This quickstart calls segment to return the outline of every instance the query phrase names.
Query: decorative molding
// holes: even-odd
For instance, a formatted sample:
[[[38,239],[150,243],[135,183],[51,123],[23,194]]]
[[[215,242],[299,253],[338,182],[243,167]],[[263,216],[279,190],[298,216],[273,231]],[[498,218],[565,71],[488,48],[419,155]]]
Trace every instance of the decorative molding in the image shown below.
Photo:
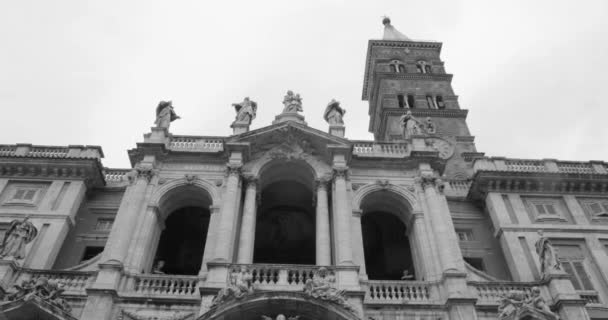
[[[226,169],[226,175],[227,177],[232,176],[237,176],[237,177],[241,175],[242,167],[243,166],[237,165],[228,165]]]
[[[199,176],[190,174],[186,174],[185,173],[184,178],[187,184],[191,185],[195,183],[195,181],[199,178],[197,177]]]
[[[348,180],[349,176],[349,168],[347,167],[334,167],[333,169],[332,167],[333,173],[333,179],[336,179],[341,178],[345,180]]]
[[[159,312],[155,310],[133,312],[125,310],[122,310],[120,315],[119,320],[185,320],[190,318],[194,320],[194,313],[188,312],[167,311],[168,315],[158,315]]]
[[[416,178],[416,183],[420,184],[423,189],[430,188],[436,188],[436,189],[439,193],[443,194],[443,193],[445,186],[444,182],[438,177],[434,175],[428,174],[424,174]]]

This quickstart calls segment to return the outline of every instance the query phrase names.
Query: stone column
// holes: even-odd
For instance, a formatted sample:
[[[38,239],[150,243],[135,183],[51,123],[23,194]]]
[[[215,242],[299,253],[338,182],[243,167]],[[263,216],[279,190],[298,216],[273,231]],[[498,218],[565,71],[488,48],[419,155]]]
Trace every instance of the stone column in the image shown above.
[[[148,206],[142,219],[139,228],[135,234],[134,238],[135,242],[132,246],[132,250],[131,250],[126,268],[130,272],[141,272],[146,267],[145,262],[151,260],[146,258],[147,255],[153,255],[156,253],[152,250],[147,250],[150,245],[150,243],[153,239],[159,222],[158,217],[158,208],[154,206]]]
[[[247,182],[243,215],[241,225],[241,229],[238,252],[237,263],[242,264],[251,264],[253,261],[253,255],[255,238],[257,205],[256,203],[257,187],[257,179],[251,178],[246,180]]]
[[[333,223],[335,223],[335,237],[337,253],[336,256],[336,265],[353,265],[352,252],[351,223],[352,214],[349,210],[347,191],[346,179],[348,172],[348,168],[344,167],[334,168],[334,196],[333,198],[335,211]]]
[[[116,216],[115,220],[102,256],[102,262],[111,260],[117,262],[124,263],[129,248],[129,244],[133,236],[133,232],[137,219],[139,210],[142,206],[148,184],[155,173],[151,167],[147,168],[139,167],[134,170],[130,178],[132,183],[127,189],[123,198]]]
[[[219,222],[217,230],[217,241],[215,245],[215,249],[214,260],[218,262],[224,262],[228,263],[232,261],[232,258],[231,254],[233,245],[232,241],[234,237],[234,222],[236,218],[237,205],[237,201],[240,195],[238,194],[240,179],[240,166],[229,166],[227,170],[227,181],[225,193],[222,199],[222,204]]]
[[[442,187],[442,183],[438,178],[428,175],[423,175],[419,180],[425,196],[429,212],[428,212],[436,237],[438,251],[442,267],[442,273],[449,270],[454,271],[464,272],[464,264],[460,250],[458,241],[446,200],[438,191]]]
[[[352,210],[352,226],[353,248],[354,262],[356,266],[359,266],[359,277],[364,280],[368,280],[367,279],[364,248],[363,241],[361,220],[362,212],[361,210]]]
[[[215,246],[218,235],[217,230],[219,222],[219,214],[220,208],[216,206],[210,206],[210,217],[208,229],[204,249],[201,266],[201,268],[198,275],[205,278],[208,270],[207,263],[211,260]]]
[[[417,249],[415,251],[417,255],[413,257],[417,263],[418,269],[416,270],[417,278],[426,280],[433,279],[438,274],[442,273],[436,269],[438,264],[435,258],[434,252],[434,248],[432,247],[432,243],[429,238],[429,233],[426,227],[423,212],[414,213],[412,226],[412,230],[410,233],[410,243],[416,245]]]
[[[327,185],[329,181],[323,180],[317,180],[316,191],[317,192],[316,199],[316,265],[326,266],[331,264],[331,243],[330,228],[328,204]]]

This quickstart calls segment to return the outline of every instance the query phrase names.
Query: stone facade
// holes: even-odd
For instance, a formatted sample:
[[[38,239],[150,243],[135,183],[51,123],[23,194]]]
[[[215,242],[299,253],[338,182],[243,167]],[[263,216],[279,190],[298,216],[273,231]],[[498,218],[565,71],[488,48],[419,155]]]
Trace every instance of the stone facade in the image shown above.
[[[369,41],[362,99],[369,101],[370,127],[375,141],[354,141],[344,138],[343,108],[325,132],[309,127],[301,114],[303,100],[292,92],[285,97],[285,108],[271,125],[250,131],[258,105],[248,99],[235,105],[237,116],[232,137],[180,136],[169,132],[171,121],[178,119],[170,103],[159,104],[171,110],[129,153],[132,169],[103,168],[100,146],[53,147],[24,145],[0,145],[0,228],[11,247],[0,259],[0,283],[5,301],[0,306],[3,319],[273,319],[459,320],[480,319],[608,319],[608,164],[604,162],[568,162],[551,159],[533,160],[486,157],[477,151],[466,124],[467,110],[461,110],[440,56],[441,44],[400,38]],[[386,34],[398,34],[385,18]],[[24,247],[24,257],[13,254]]]

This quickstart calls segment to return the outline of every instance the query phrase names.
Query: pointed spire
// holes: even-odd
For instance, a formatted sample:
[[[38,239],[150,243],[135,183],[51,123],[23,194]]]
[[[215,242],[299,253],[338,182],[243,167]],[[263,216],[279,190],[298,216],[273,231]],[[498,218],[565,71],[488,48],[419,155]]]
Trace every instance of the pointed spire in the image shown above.
[[[383,40],[409,41],[413,41],[412,40],[402,33],[396,29],[391,25],[391,21],[389,17],[385,16],[382,21],[382,22],[384,26],[384,31]]]

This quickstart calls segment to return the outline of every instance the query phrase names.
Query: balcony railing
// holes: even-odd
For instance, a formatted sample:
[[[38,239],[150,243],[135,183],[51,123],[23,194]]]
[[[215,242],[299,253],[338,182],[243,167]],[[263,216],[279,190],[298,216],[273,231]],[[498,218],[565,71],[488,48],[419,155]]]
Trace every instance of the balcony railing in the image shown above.
[[[435,290],[432,283],[426,282],[414,281],[368,280],[363,283],[365,290],[365,298],[364,302],[368,304],[401,304],[405,302],[410,303],[431,303],[436,300]]]
[[[608,174],[608,167],[606,163],[600,162],[585,162],[559,161],[550,159],[540,160],[518,159],[492,158],[481,158],[475,160],[474,167],[475,171],[497,171],[520,172],[543,173],[549,172],[554,173],[581,174]]]
[[[457,197],[463,197],[467,196],[469,189],[471,185],[471,181],[469,180],[446,180],[446,187],[444,190],[444,192],[446,196]]]
[[[60,271],[46,270],[26,269],[22,269],[15,284],[19,284],[25,280],[36,280],[42,277],[44,277],[51,281],[59,282],[63,284],[65,290],[65,294],[78,295],[86,295],[85,288],[91,285],[94,280],[95,280],[96,272],[90,271],[85,272],[81,271]]]
[[[192,298],[199,298],[198,288],[199,276],[169,275],[162,275],[138,274],[136,275],[126,275],[123,280],[123,293],[130,296],[159,297]]]
[[[230,272],[238,272],[242,266],[248,269],[253,277],[253,285],[262,290],[276,290],[299,291],[303,289],[306,281],[313,278],[315,271],[319,268],[318,266],[277,264],[235,264],[230,267]],[[328,271],[328,277],[335,279],[335,272],[331,267],[327,267]]]
[[[353,154],[360,157],[374,157],[397,158],[402,158],[407,156],[408,152],[407,145],[403,143],[378,143],[366,141],[354,141],[353,150]]]
[[[170,141],[169,145],[169,149],[177,151],[196,152],[218,152],[223,151],[223,139],[219,138],[200,137],[178,136],[173,136]]]
[[[0,145],[0,156],[8,156],[44,158],[78,158],[87,159],[94,158],[98,159],[104,157],[100,147],[96,146],[36,146],[28,144],[18,144],[16,145]]]
[[[124,182],[128,181],[127,174],[132,170],[130,169],[114,169],[104,168],[104,174],[105,180],[107,184],[115,184]]]

